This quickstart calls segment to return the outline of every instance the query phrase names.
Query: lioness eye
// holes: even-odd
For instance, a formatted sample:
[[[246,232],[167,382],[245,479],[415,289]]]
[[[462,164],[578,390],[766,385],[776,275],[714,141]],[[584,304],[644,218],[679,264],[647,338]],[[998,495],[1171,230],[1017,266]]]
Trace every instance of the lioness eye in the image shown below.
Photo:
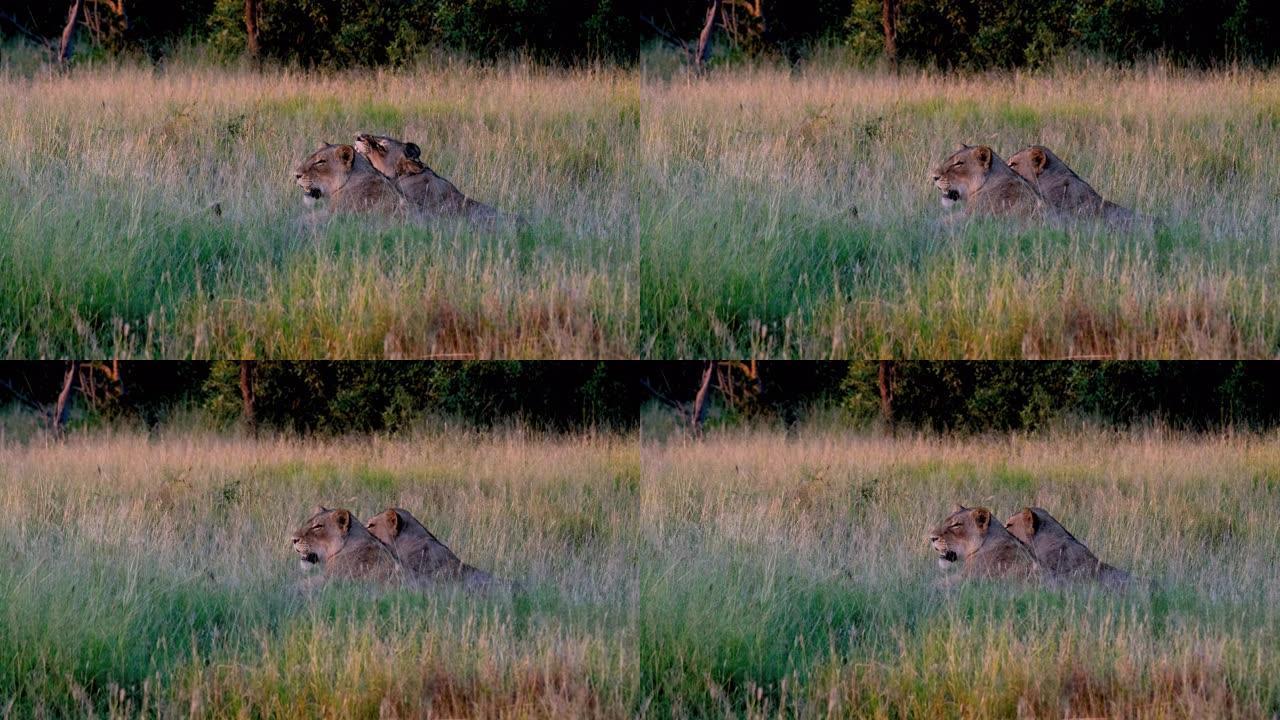
[[[310,529],[314,530],[318,530],[323,528],[323,525],[319,524],[315,525]]]

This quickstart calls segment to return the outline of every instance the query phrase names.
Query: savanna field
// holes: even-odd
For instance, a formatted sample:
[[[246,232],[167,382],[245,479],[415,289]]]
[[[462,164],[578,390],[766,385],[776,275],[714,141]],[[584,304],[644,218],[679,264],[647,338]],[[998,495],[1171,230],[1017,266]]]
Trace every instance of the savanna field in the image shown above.
[[[1126,70],[1089,64],[1041,73],[942,74],[905,69],[900,75],[810,65],[800,69],[718,69],[701,79],[691,79],[658,57],[644,73],[640,141],[651,181],[641,199],[640,313],[642,357],[828,357],[1009,358],[1032,357],[1180,358],[1273,357],[1280,351],[1280,306],[1274,300],[1280,245],[1280,87],[1274,71],[1188,72],[1155,65]],[[1160,217],[1165,227],[1155,233],[1119,232],[1091,224],[1075,226],[977,222],[953,231],[938,226],[944,210],[926,172],[961,143],[990,145],[1004,159],[1030,144],[1046,144],[1109,200]]]
[[[184,431],[151,436],[124,431],[75,437],[60,443],[6,441],[0,447],[0,542],[8,558],[0,567],[0,717],[546,717],[625,716],[639,707],[635,648],[636,560],[643,550],[636,522],[639,463],[637,441],[626,436],[558,437],[453,432],[398,439],[258,440]],[[309,598],[293,591],[301,573],[288,536],[317,503],[346,507],[365,519],[393,504],[408,508],[461,557],[523,587],[513,598],[472,596],[459,589],[378,591],[339,583]]]
[[[1068,717],[1183,718],[1274,717],[1280,710],[1280,574],[1275,563],[1280,545],[1274,510],[1280,500],[1280,454],[1274,436],[1183,436],[1156,431],[1116,433],[1067,431],[1038,438],[1002,437],[945,440],[906,436],[890,439],[819,430],[726,432],[699,441],[644,439],[639,523],[647,549],[640,567],[639,649],[640,693],[653,717]],[[940,575],[925,535],[957,503],[988,506],[1002,521],[1026,505],[1043,505],[1101,558],[1152,582],[1154,589],[1115,594],[1087,586],[1059,588],[977,581],[947,593],[934,586]]]
[[[0,62],[0,142],[12,150],[0,162],[0,275],[0,357],[273,358],[455,357],[600,358],[635,355],[638,318],[634,157],[639,120],[639,88],[634,73],[610,70],[551,70],[518,64],[487,66],[442,62],[394,71],[306,72],[278,68],[261,72],[177,57],[157,67],[110,62],[84,64],[65,74],[22,64]],[[353,218],[309,224],[292,169],[323,142],[350,143],[357,131],[386,134],[418,143],[424,161],[470,196],[525,218],[526,227],[485,229],[448,221],[420,224]]]

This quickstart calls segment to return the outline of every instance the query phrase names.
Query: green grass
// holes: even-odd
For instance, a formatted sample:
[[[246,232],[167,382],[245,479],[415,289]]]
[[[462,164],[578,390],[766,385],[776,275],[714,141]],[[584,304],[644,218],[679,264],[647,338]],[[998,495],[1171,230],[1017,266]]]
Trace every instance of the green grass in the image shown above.
[[[306,441],[280,439],[249,440],[186,432],[152,437],[110,432],[51,444],[0,446],[0,537],[9,558],[0,568],[0,716],[221,717],[371,717],[474,716],[539,717],[624,716],[637,706],[634,621],[638,447],[630,438],[559,439],[502,435]],[[292,590],[300,575],[287,537],[315,503],[346,506],[365,518],[389,505],[406,506],[467,561],[522,584],[514,599],[472,597],[456,589],[421,592],[332,585],[310,599]]]
[[[720,69],[700,80],[651,72],[643,77],[641,142],[650,177],[641,204],[640,316],[642,357],[1144,357],[1270,357],[1280,351],[1280,315],[1269,291],[1279,277],[1280,146],[1257,140],[1273,135],[1278,94],[1274,73],[1175,74],[1165,70],[1071,69],[1041,76],[900,74],[811,67],[792,72],[772,69]],[[960,142],[990,144],[1005,159],[1030,143],[1048,144],[1108,199],[1160,217],[1165,227],[1154,234],[1115,232],[1095,225],[1029,227],[991,221],[943,230],[937,194],[924,174]]]
[[[635,355],[637,322],[635,205],[631,187],[639,118],[638,81],[626,71],[548,71],[520,65],[484,68],[463,65],[317,75],[281,70],[263,72],[176,61],[160,69],[113,65],[78,68],[66,75],[0,66],[0,140],[13,149],[0,165],[0,253],[0,358],[49,356],[342,358],[459,355],[471,357],[618,357]],[[348,219],[310,227],[291,170],[322,142],[348,142],[361,130],[415,140],[429,164],[468,194],[529,220],[523,229],[480,229],[449,221],[421,224]]]
[[[1280,547],[1274,526],[1280,456],[1273,437],[1181,437],[1156,434],[1066,433],[1039,438],[887,439],[803,429],[798,432],[730,431],[698,441],[644,441],[640,525],[648,548],[641,572],[639,655],[641,697],[652,716],[941,718],[1010,717],[1271,717],[1280,711],[1280,577],[1272,561]],[[1066,588],[984,582],[945,592],[924,534],[956,502],[991,507],[1001,519],[1030,503],[1046,507],[1102,558],[1154,582],[1154,590],[1115,594],[1086,586]]]

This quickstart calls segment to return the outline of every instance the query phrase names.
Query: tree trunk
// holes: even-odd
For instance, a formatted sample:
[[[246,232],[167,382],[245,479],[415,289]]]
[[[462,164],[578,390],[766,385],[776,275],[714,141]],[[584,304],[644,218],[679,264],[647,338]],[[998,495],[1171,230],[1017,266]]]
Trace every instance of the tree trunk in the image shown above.
[[[76,361],[70,361],[65,374],[63,387],[59,394],[52,418],[54,432],[60,434],[65,426],[70,412],[70,397],[79,373],[80,362]]]
[[[73,0],[68,12],[68,19],[61,36],[59,55],[59,60],[60,64],[66,64],[70,58],[73,49],[75,29],[83,4],[83,0]]]
[[[257,21],[258,19],[258,0],[245,0],[244,11],[244,15],[249,55],[255,59],[259,58],[260,52]]]
[[[710,58],[716,20],[721,12],[722,0],[712,0],[707,12],[704,26],[700,34],[695,56],[695,65],[698,71],[702,72]]]
[[[886,430],[891,433],[894,428],[893,403],[894,377],[895,368],[892,360],[883,360],[879,362],[878,375],[878,380],[882,421]]]
[[[245,360],[239,362],[239,381],[242,400],[242,414],[245,425],[249,430],[255,433],[257,429],[255,412],[254,377],[254,361]]]
[[[717,364],[713,361],[708,361],[705,366],[701,381],[700,387],[695,397],[694,404],[690,414],[691,425],[695,434],[700,434],[707,409],[707,401],[711,380]]]
[[[882,0],[882,23],[884,35],[885,55],[893,67],[897,66],[896,32],[898,9],[898,0]]]

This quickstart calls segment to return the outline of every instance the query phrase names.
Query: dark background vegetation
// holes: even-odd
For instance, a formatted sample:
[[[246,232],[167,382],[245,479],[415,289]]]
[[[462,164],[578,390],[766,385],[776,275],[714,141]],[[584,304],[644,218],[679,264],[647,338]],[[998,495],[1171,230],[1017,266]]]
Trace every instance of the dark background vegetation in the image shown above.
[[[264,59],[330,67],[403,63],[425,53],[450,52],[481,59],[520,54],[540,62],[559,64],[633,61],[637,51],[637,21],[626,0],[274,0],[259,0],[259,41]],[[157,60],[178,42],[206,42],[223,55],[236,56],[247,50],[243,0],[123,0],[125,21],[119,21],[110,10],[86,0],[86,12],[95,11],[111,20],[95,34],[86,22],[81,29],[82,40],[92,40],[92,53],[143,53]],[[31,35],[56,41],[66,21],[71,2],[60,0],[0,0],[0,35],[29,39]]]
[[[260,52],[264,59],[324,67],[395,64],[442,52],[483,59],[519,54],[546,63],[634,62],[642,45],[671,44],[670,38],[695,43],[707,15],[708,0],[265,0],[258,0]],[[1236,63],[1271,64],[1280,56],[1280,3],[1261,0],[892,0],[896,22],[896,56],[905,63],[970,69],[1036,67],[1077,52],[1126,63],[1160,57],[1177,64],[1208,66]],[[873,59],[883,54],[882,0],[726,0],[714,45],[714,62],[767,58],[795,61],[811,56],[814,48],[843,48],[856,58]],[[83,23],[80,54],[138,53],[158,60],[179,41],[207,44],[228,58],[242,54],[247,48],[243,0],[123,0],[124,18],[112,17],[106,0],[85,0],[86,12],[96,12],[96,28]],[[70,0],[0,0],[0,36],[57,40],[67,16]]]
[[[1280,4],[1271,0],[895,0],[897,23],[897,56],[911,64],[972,69],[1042,66],[1068,53],[1078,52],[1130,63],[1158,56],[1178,64],[1205,66],[1236,62],[1272,64],[1280,53]],[[882,0],[808,0],[799,3],[774,0],[728,0],[728,27],[716,51],[721,59],[775,55],[794,60],[804,58],[813,47],[838,46],[866,59],[883,54]],[[639,0],[645,41],[657,41],[664,32],[693,42],[705,19],[707,3],[687,0]],[[750,4],[762,10],[758,18],[743,9]]]
[[[1124,428],[1143,423],[1160,423],[1179,430],[1270,430],[1280,425],[1280,362],[980,362],[889,361],[883,362],[807,362],[713,363],[703,423],[708,426],[774,421],[790,424],[835,414],[837,424],[882,425],[933,432],[966,433],[1039,430],[1064,421],[1081,421],[1105,427]],[[641,380],[658,408],[685,425],[694,426],[692,407],[709,364],[700,362],[664,363],[645,363]],[[887,409],[880,379],[884,378],[889,400]]]
[[[875,362],[436,362],[253,362],[253,428],[302,433],[393,432],[418,428],[423,420],[442,420],[479,429],[511,423],[544,431],[631,430],[638,426],[642,406],[688,430],[778,421],[787,426],[822,418],[841,426],[877,426],[943,433],[1033,431],[1077,421],[1114,429],[1155,422],[1181,431],[1270,430],[1280,426],[1280,362],[969,362],[897,361]],[[80,364],[71,395],[70,427],[137,421],[151,427],[182,416],[222,429],[245,425],[240,362],[124,362]],[[49,428],[69,368],[67,362],[0,362],[0,408],[9,406],[9,417],[37,417]],[[694,423],[695,406],[705,378],[706,390],[700,418]]]
[[[442,420],[480,428],[516,423],[544,431],[629,430],[637,426],[637,410],[644,397],[636,378],[636,365],[616,362],[281,362],[252,363],[254,428],[303,433],[388,432],[411,429],[422,420]],[[219,428],[245,424],[240,362],[158,362],[80,363],[70,398],[76,411],[68,426],[140,421],[151,427],[178,416],[197,418]],[[0,407],[9,404],[15,416],[42,415],[49,426],[70,365],[64,362],[0,362]]]

